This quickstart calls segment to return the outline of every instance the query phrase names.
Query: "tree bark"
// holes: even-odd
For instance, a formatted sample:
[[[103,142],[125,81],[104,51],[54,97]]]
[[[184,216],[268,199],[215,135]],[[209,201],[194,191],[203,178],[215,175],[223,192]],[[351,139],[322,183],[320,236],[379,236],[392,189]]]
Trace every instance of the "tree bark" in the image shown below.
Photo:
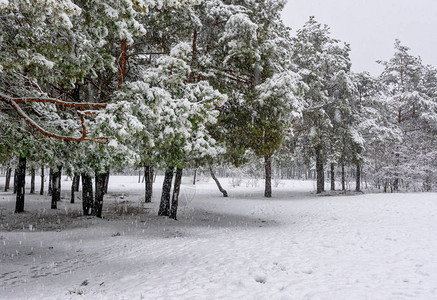
[[[317,185],[317,189],[316,193],[319,194],[323,191],[324,191],[324,175],[323,160],[321,152],[321,147],[317,146],[315,149],[316,157],[316,169]]]
[[[175,168],[171,167],[166,170],[163,184],[162,193],[159,211],[157,216],[169,216],[170,212],[170,197],[171,185],[173,177],[174,169]]]
[[[44,176],[45,178],[44,170],[44,166],[42,166],[41,169],[41,176],[40,174],[41,179],[40,190],[40,195],[43,195],[44,193]]]
[[[335,189],[335,167],[334,163],[331,163],[330,177],[331,181],[331,191],[334,191]]]
[[[17,187],[18,181],[17,176],[18,174],[17,167],[14,172],[14,178],[13,189],[13,193],[16,194],[17,192]]]
[[[52,179],[51,186],[52,184],[51,199],[51,209],[57,209],[57,202],[60,201],[61,185],[61,175],[62,167],[58,166],[56,171],[52,170],[51,168],[52,174]]]
[[[272,186],[271,182],[272,176],[271,159],[271,155],[265,155],[264,159],[265,161],[265,191],[264,196],[268,198],[272,197]]]
[[[108,192],[109,183],[110,173],[110,166],[108,166],[106,170],[105,176],[104,189],[104,193],[107,194]]]
[[[171,206],[170,218],[177,220],[177,216],[178,202],[180,190],[181,183],[182,177],[182,171],[184,171],[180,168],[177,168],[176,171],[174,186],[173,191]]]
[[[7,192],[9,190],[10,186],[10,181],[11,177],[12,169],[11,167],[7,167],[5,181],[5,186],[4,191]]]
[[[75,173],[73,178],[74,186],[73,184],[74,188],[74,192],[79,192],[80,180],[80,173]]]
[[[92,181],[91,177],[85,173],[82,173],[82,196],[83,214],[86,215],[92,215],[93,199],[94,199]]]
[[[361,180],[361,167],[359,163],[357,163],[356,166],[356,191],[359,192],[361,191],[361,186],[360,188]]]
[[[223,195],[223,197],[228,197],[228,193],[227,192],[221,185],[219,181],[215,175],[213,170],[211,166],[209,168],[211,177],[212,177],[216,184],[219,190]]]
[[[15,213],[19,213],[24,212],[25,190],[25,183],[26,161],[26,157],[21,157],[20,155],[18,166],[15,172],[16,173],[15,177],[16,177],[15,183],[16,189],[16,204]]]
[[[75,203],[75,193],[77,190],[79,185],[80,179],[80,175],[78,174],[74,174],[73,176],[71,188],[70,196],[70,203]]]
[[[96,217],[102,218],[102,211],[103,203],[105,192],[105,185],[107,174],[108,173],[98,174],[96,171],[95,180],[95,195],[94,206],[94,210],[93,212]]]
[[[35,169],[33,168],[31,168],[31,181],[30,194],[34,194],[35,192]]]
[[[345,191],[345,167],[343,162],[342,161],[341,168],[341,177],[342,191]]]
[[[148,165],[146,165],[144,169],[145,183],[145,201],[146,203],[150,203],[152,201],[153,187],[153,175],[154,171],[152,166]]]
[[[194,172],[193,185],[197,184],[196,183],[197,173],[197,169],[195,169]]]

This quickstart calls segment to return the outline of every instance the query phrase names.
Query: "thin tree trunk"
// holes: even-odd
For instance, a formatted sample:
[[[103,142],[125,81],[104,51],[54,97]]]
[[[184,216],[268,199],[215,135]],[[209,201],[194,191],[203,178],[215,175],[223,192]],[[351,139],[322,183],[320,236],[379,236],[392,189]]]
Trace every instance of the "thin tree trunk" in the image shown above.
[[[15,187],[16,185],[16,204],[15,213],[19,213],[24,212],[25,190],[25,183],[26,161],[26,157],[21,157],[20,155],[18,166],[15,172],[16,174]]]
[[[342,161],[341,168],[341,177],[342,191],[345,191],[346,187],[345,189],[345,167],[343,162]]]
[[[170,212],[170,197],[171,185],[173,177],[174,169],[172,166],[165,171],[165,175],[163,184],[161,200],[159,209],[158,216],[169,216]]]
[[[17,178],[18,174],[17,167],[14,172],[14,178],[13,189],[13,193],[16,194],[17,192],[17,188],[18,180]]]
[[[40,174],[41,179],[40,190],[40,195],[43,195],[44,193],[44,176],[45,178],[44,170],[44,166],[42,166],[41,169],[41,176]]]
[[[9,190],[10,186],[10,181],[11,177],[12,169],[11,167],[7,167],[5,182],[5,186],[4,191],[7,192]]]
[[[35,169],[33,168],[31,168],[31,181],[30,194],[34,194],[35,192]]]
[[[196,183],[197,173],[197,169],[195,169],[194,172],[193,185],[197,184]]]
[[[211,177],[212,177],[216,184],[219,190],[223,195],[223,197],[228,197],[228,193],[227,192],[221,185],[219,181],[215,175],[213,170],[211,166],[209,168]]]
[[[73,178],[74,186],[73,184],[74,188],[74,192],[79,192],[80,182],[80,173],[75,173]]]
[[[335,167],[334,163],[331,163],[330,180],[331,178],[331,191],[334,191],[335,189]]]
[[[51,209],[57,209],[57,202],[60,201],[61,185],[61,175],[62,167],[58,166],[56,171],[52,171],[52,180],[51,205]]]
[[[105,191],[105,185],[107,174],[108,173],[98,174],[96,172],[95,179],[95,193],[94,208],[94,212],[93,212],[96,217],[102,218],[102,212],[103,202]]]
[[[317,189],[316,193],[319,194],[323,191],[324,191],[324,174],[323,161],[320,147],[318,145],[315,149],[316,157],[316,165],[317,185]]]
[[[271,182],[272,176],[271,159],[271,155],[266,155],[264,156],[265,164],[265,191],[264,196],[268,198],[272,197],[272,186]]]
[[[184,171],[180,168],[177,168],[176,171],[174,186],[173,191],[171,206],[170,218],[177,220],[178,198],[179,199],[180,188],[182,177],[182,171]]]
[[[108,166],[106,170],[105,176],[104,189],[104,193],[107,194],[108,192],[109,183],[110,173],[110,166]]]
[[[149,165],[146,165],[144,169],[145,183],[145,201],[146,203],[150,203],[152,201],[153,187],[153,167]]]
[[[91,177],[85,173],[82,173],[82,196],[83,214],[86,215],[92,215],[93,199],[94,199],[92,181]]]
[[[51,196],[52,195],[53,185],[53,170],[51,167],[49,172],[48,189],[48,196]]]
[[[80,175],[78,174],[74,174],[73,176],[71,188],[70,196],[70,203],[75,203],[75,196],[76,188],[77,190],[79,185],[80,179]]]
[[[361,191],[361,187],[360,189],[361,183],[361,168],[359,163],[357,163],[356,166],[356,191],[359,192]]]
[[[138,175],[139,173],[138,179],[138,183],[141,183],[141,174],[142,176],[141,170],[137,171],[139,172]]]

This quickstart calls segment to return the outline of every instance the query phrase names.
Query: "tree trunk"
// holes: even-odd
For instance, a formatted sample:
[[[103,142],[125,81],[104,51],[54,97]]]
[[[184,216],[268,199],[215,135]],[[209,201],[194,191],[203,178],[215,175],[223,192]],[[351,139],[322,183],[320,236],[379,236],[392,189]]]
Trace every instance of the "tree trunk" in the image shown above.
[[[96,217],[102,218],[102,212],[103,202],[105,191],[105,185],[107,174],[108,173],[98,174],[96,172],[95,179],[95,193],[94,208],[94,212],[93,212]]]
[[[359,192],[361,191],[360,185],[361,183],[361,168],[359,163],[357,163],[356,166],[356,191]]]
[[[44,176],[45,178],[44,170],[44,166],[42,166],[41,169],[41,176],[40,174],[41,179],[40,190],[40,195],[43,195],[44,193]]]
[[[227,191],[222,187],[219,181],[215,175],[211,166],[209,168],[211,177],[212,177],[216,184],[219,190],[223,195],[223,197],[228,197]]]
[[[174,168],[172,167],[166,170],[163,184],[162,193],[159,211],[157,216],[169,216],[170,212],[170,195],[172,180],[173,178]]]
[[[33,167],[31,170],[31,181],[30,194],[34,194],[35,192],[35,170]]]
[[[334,191],[335,189],[335,168],[334,163],[331,163],[330,180],[331,178],[331,191]]]
[[[315,149],[316,157],[316,169],[317,185],[317,189],[316,193],[319,194],[323,191],[324,191],[324,175],[323,160],[320,147],[318,145]]]
[[[57,209],[57,202],[60,201],[61,185],[61,175],[62,167],[58,166],[56,172],[51,169],[52,173],[52,181],[51,186],[52,184],[51,201],[51,209]]]
[[[13,189],[13,193],[16,194],[17,192],[17,187],[18,181],[17,177],[18,173],[17,167],[14,172],[14,178]]]
[[[74,174],[73,176],[71,188],[70,196],[70,203],[75,203],[75,196],[76,188],[77,190],[79,185],[80,179],[80,175],[78,174]]]
[[[146,165],[144,169],[145,183],[145,201],[146,203],[150,203],[152,201],[153,187],[153,167],[149,165]]]
[[[16,190],[16,204],[15,213],[19,213],[24,212],[25,190],[25,183],[26,161],[26,157],[21,157],[20,155],[18,166],[15,172],[15,176],[16,178],[15,182]]]
[[[7,192],[9,190],[10,186],[10,181],[11,177],[12,169],[11,167],[7,167],[5,181],[5,186],[4,191]]]
[[[92,180],[90,176],[85,173],[82,173],[82,194],[83,214],[86,215],[92,215],[92,211],[93,201],[94,197],[93,192]]]
[[[196,183],[197,173],[197,169],[195,169],[194,172],[193,185],[197,184]]]
[[[342,191],[345,191],[345,167],[343,162],[342,161],[341,168],[341,177]]]
[[[110,173],[110,166],[108,166],[105,174],[104,191],[105,194],[109,193],[108,192],[109,183]]]
[[[177,220],[178,198],[179,199],[180,188],[182,177],[182,169],[177,167],[176,172],[174,185],[173,192],[171,206],[170,218]]]
[[[73,178],[74,186],[73,184],[74,188],[74,192],[79,192],[80,180],[80,173],[75,173]]]
[[[53,174],[53,170],[51,167],[49,172],[48,189],[48,196],[51,196],[52,195],[53,185],[53,178],[52,180]]]
[[[265,191],[264,196],[268,198],[272,197],[272,187],[271,182],[272,176],[271,159],[271,155],[265,155],[264,159],[265,161]]]

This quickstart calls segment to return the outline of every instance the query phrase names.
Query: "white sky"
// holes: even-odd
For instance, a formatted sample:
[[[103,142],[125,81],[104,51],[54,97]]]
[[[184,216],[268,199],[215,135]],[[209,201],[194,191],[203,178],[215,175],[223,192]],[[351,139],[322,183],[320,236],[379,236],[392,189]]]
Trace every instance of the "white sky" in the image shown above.
[[[293,36],[312,15],[319,23],[326,24],[331,28],[331,36],[351,45],[352,70],[357,72],[368,71],[373,75],[378,75],[382,69],[375,60],[387,60],[391,58],[394,51],[393,45],[396,38],[400,39],[402,44],[409,47],[411,55],[420,56],[425,64],[430,64],[437,68],[437,0],[289,0],[283,12],[283,18],[286,25],[292,28]]]

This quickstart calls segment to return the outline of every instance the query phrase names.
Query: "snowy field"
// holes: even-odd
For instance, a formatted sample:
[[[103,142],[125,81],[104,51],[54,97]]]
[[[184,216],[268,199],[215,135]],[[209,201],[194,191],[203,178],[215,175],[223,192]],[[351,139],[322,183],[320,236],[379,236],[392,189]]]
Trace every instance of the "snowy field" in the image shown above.
[[[76,197],[78,204],[69,204],[69,181],[63,181],[63,199],[58,205],[59,210],[50,210],[50,199],[46,196],[26,195],[25,214],[13,215],[15,200],[11,192],[0,192],[0,299],[7,299],[437,299],[437,193],[340,195],[315,196],[313,181],[282,181],[274,191],[273,199],[264,199],[261,180],[255,188],[251,186],[229,187],[229,179],[220,179],[229,192],[230,198],[222,198],[212,180],[198,182],[195,187],[189,183],[191,178],[184,178],[181,194],[181,205],[177,221],[157,216],[161,179],[157,179],[153,203],[142,204],[143,186],[136,177],[113,176],[110,180],[110,188],[104,204],[104,220],[81,216],[80,192]],[[1,178],[0,189],[5,179]]]

